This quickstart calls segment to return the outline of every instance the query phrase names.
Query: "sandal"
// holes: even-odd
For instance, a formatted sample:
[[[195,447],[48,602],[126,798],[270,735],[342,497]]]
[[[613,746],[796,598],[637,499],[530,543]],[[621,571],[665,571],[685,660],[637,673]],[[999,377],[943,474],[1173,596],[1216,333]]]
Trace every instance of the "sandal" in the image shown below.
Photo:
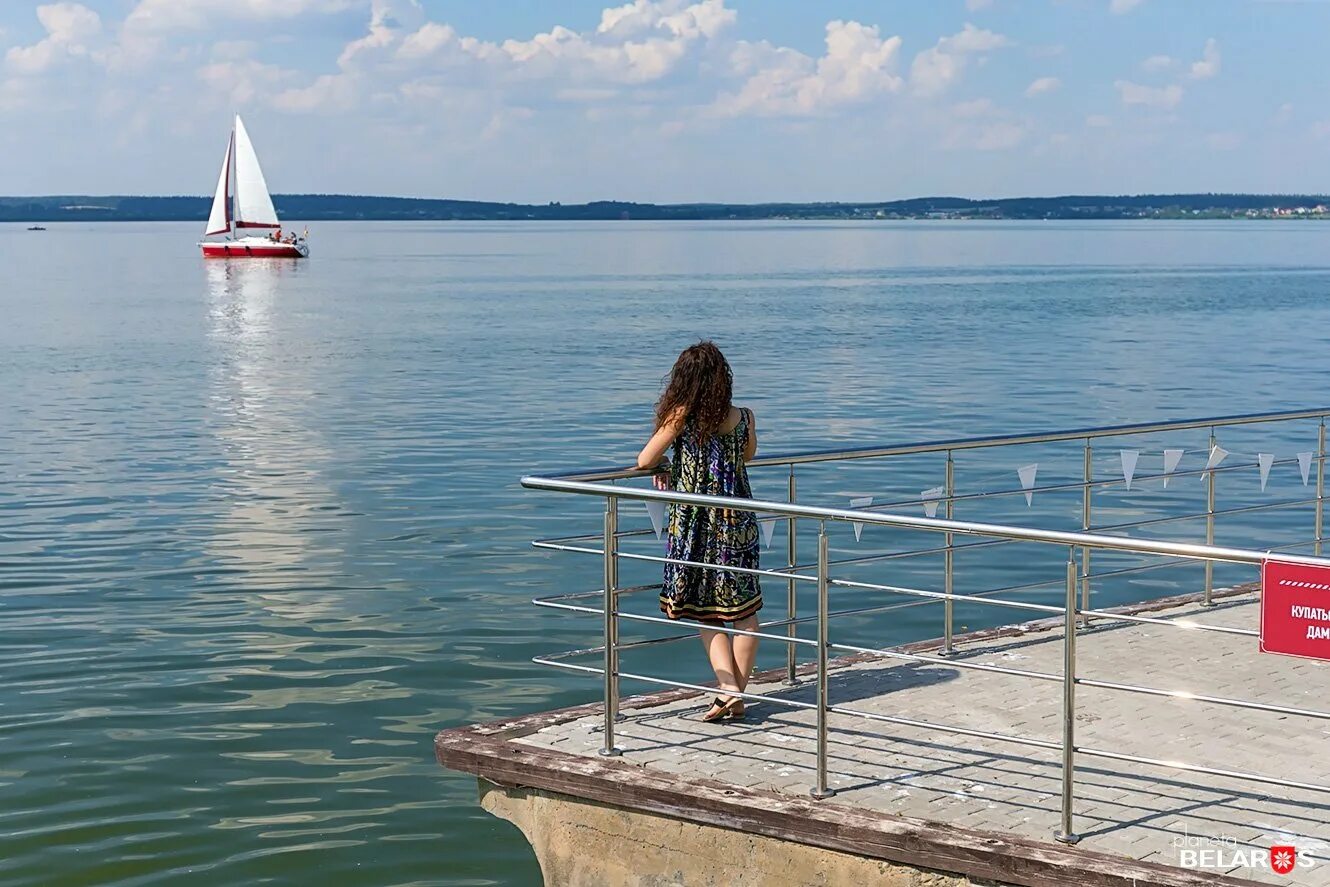
[[[701,719],[704,722],[726,721],[743,718],[746,714],[743,704],[743,699],[739,697],[725,698],[727,697],[718,696],[713,699],[711,706]]]

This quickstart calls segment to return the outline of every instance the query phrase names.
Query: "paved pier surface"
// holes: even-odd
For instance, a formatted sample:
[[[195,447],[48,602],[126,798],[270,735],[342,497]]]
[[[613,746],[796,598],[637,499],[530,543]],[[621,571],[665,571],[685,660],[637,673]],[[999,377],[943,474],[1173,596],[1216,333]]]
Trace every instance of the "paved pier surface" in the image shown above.
[[[601,718],[593,706],[527,722],[504,736],[508,746],[549,753],[539,763],[585,761],[572,769],[618,779],[634,770],[655,786],[678,785],[686,798],[691,780],[743,799],[743,803],[793,811],[792,823],[813,815],[828,822],[900,819],[925,832],[931,823],[952,835],[1001,837],[1011,867],[970,869],[995,880],[1044,884],[1048,873],[1020,876],[1020,858],[1054,857],[1070,879],[1077,855],[1107,872],[1110,859],[1144,862],[1138,883],[1184,883],[1188,868],[1206,884],[1229,878],[1268,883],[1330,886],[1330,794],[1081,755],[1077,762],[1075,831],[1083,838],[1073,849],[1052,842],[1060,811],[1060,753],[1049,750],[833,714],[830,719],[829,780],[837,795],[819,802],[808,800],[814,765],[814,712],[752,703],[745,723],[702,724],[700,698],[675,692],[628,700],[616,735],[622,758],[600,758]],[[1330,721],[1094,688],[1078,687],[1077,746],[1330,785]],[[1255,638],[1120,622],[1097,624],[1078,636],[1079,677],[1320,710],[1330,709],[1330,664],[1258,653]],[[1062,684],[952,667],[876,658],[836,667],[829,682],[831,705],[1060,743]],[[1015,636],[960,639],[960,660],[1061,674],[1062,630],[1040,623]],[[1222,598],[1213,609],[1183,603],[1148,615],[1247,628],[1257,627],[1259,609],[1253,595]],[[1243,861],[1276,845],[1295,845],[1306,862],[1288,876]],[[814,700],[811,683],[792,688],[768,682],[749,691],[807,702]],[[1148,876],[1152,863],[1176,868],[1177,882]],[[445,749],[445,735],[440,737],[440,758],[454,767]],[[1080,883],[1117,883],[1086,875]]]

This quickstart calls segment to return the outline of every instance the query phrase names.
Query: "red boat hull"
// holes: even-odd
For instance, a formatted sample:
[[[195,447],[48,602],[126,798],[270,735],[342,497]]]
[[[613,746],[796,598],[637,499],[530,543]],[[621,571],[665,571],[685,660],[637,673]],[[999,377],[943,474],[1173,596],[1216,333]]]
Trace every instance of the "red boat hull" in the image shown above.
[[[246,244],[219,242],[201,244],[203,256],[207,258],[244,258],[248,257],[265,258],[303,258],[307,254],[300,251],[295,245],[274,243],[270,244]]]

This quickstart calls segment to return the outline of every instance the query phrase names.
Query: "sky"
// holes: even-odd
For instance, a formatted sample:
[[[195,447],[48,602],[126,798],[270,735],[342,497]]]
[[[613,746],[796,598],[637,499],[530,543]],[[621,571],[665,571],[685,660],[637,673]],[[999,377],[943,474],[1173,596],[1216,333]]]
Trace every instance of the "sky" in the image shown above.
[[[273,192],[379,194],[543,203],[613,199],[656,202],[874,200],[943,195],[975,197],[1220,191],[1330,193],[1330,0],[638,0],[622,5],[576,0],[97,0],[35,4],[0,3],[0,194],[209,194],[235,112],[243,115]]]

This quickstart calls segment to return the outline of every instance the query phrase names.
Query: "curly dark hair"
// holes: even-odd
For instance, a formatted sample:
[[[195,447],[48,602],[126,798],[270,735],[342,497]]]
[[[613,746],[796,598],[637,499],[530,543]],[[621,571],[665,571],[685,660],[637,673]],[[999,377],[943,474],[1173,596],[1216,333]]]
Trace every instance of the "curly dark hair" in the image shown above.
[[[699,435],[708,437],[717,433],[727,417],[731,406],[732,388],[732,370],[720,349],[710,340],[704,340],[685,349],[677,359],[666,381],[665,390],[656,407],[655,427],[659,429],[673,416],[681,410],[685,422],[691,422]]]

